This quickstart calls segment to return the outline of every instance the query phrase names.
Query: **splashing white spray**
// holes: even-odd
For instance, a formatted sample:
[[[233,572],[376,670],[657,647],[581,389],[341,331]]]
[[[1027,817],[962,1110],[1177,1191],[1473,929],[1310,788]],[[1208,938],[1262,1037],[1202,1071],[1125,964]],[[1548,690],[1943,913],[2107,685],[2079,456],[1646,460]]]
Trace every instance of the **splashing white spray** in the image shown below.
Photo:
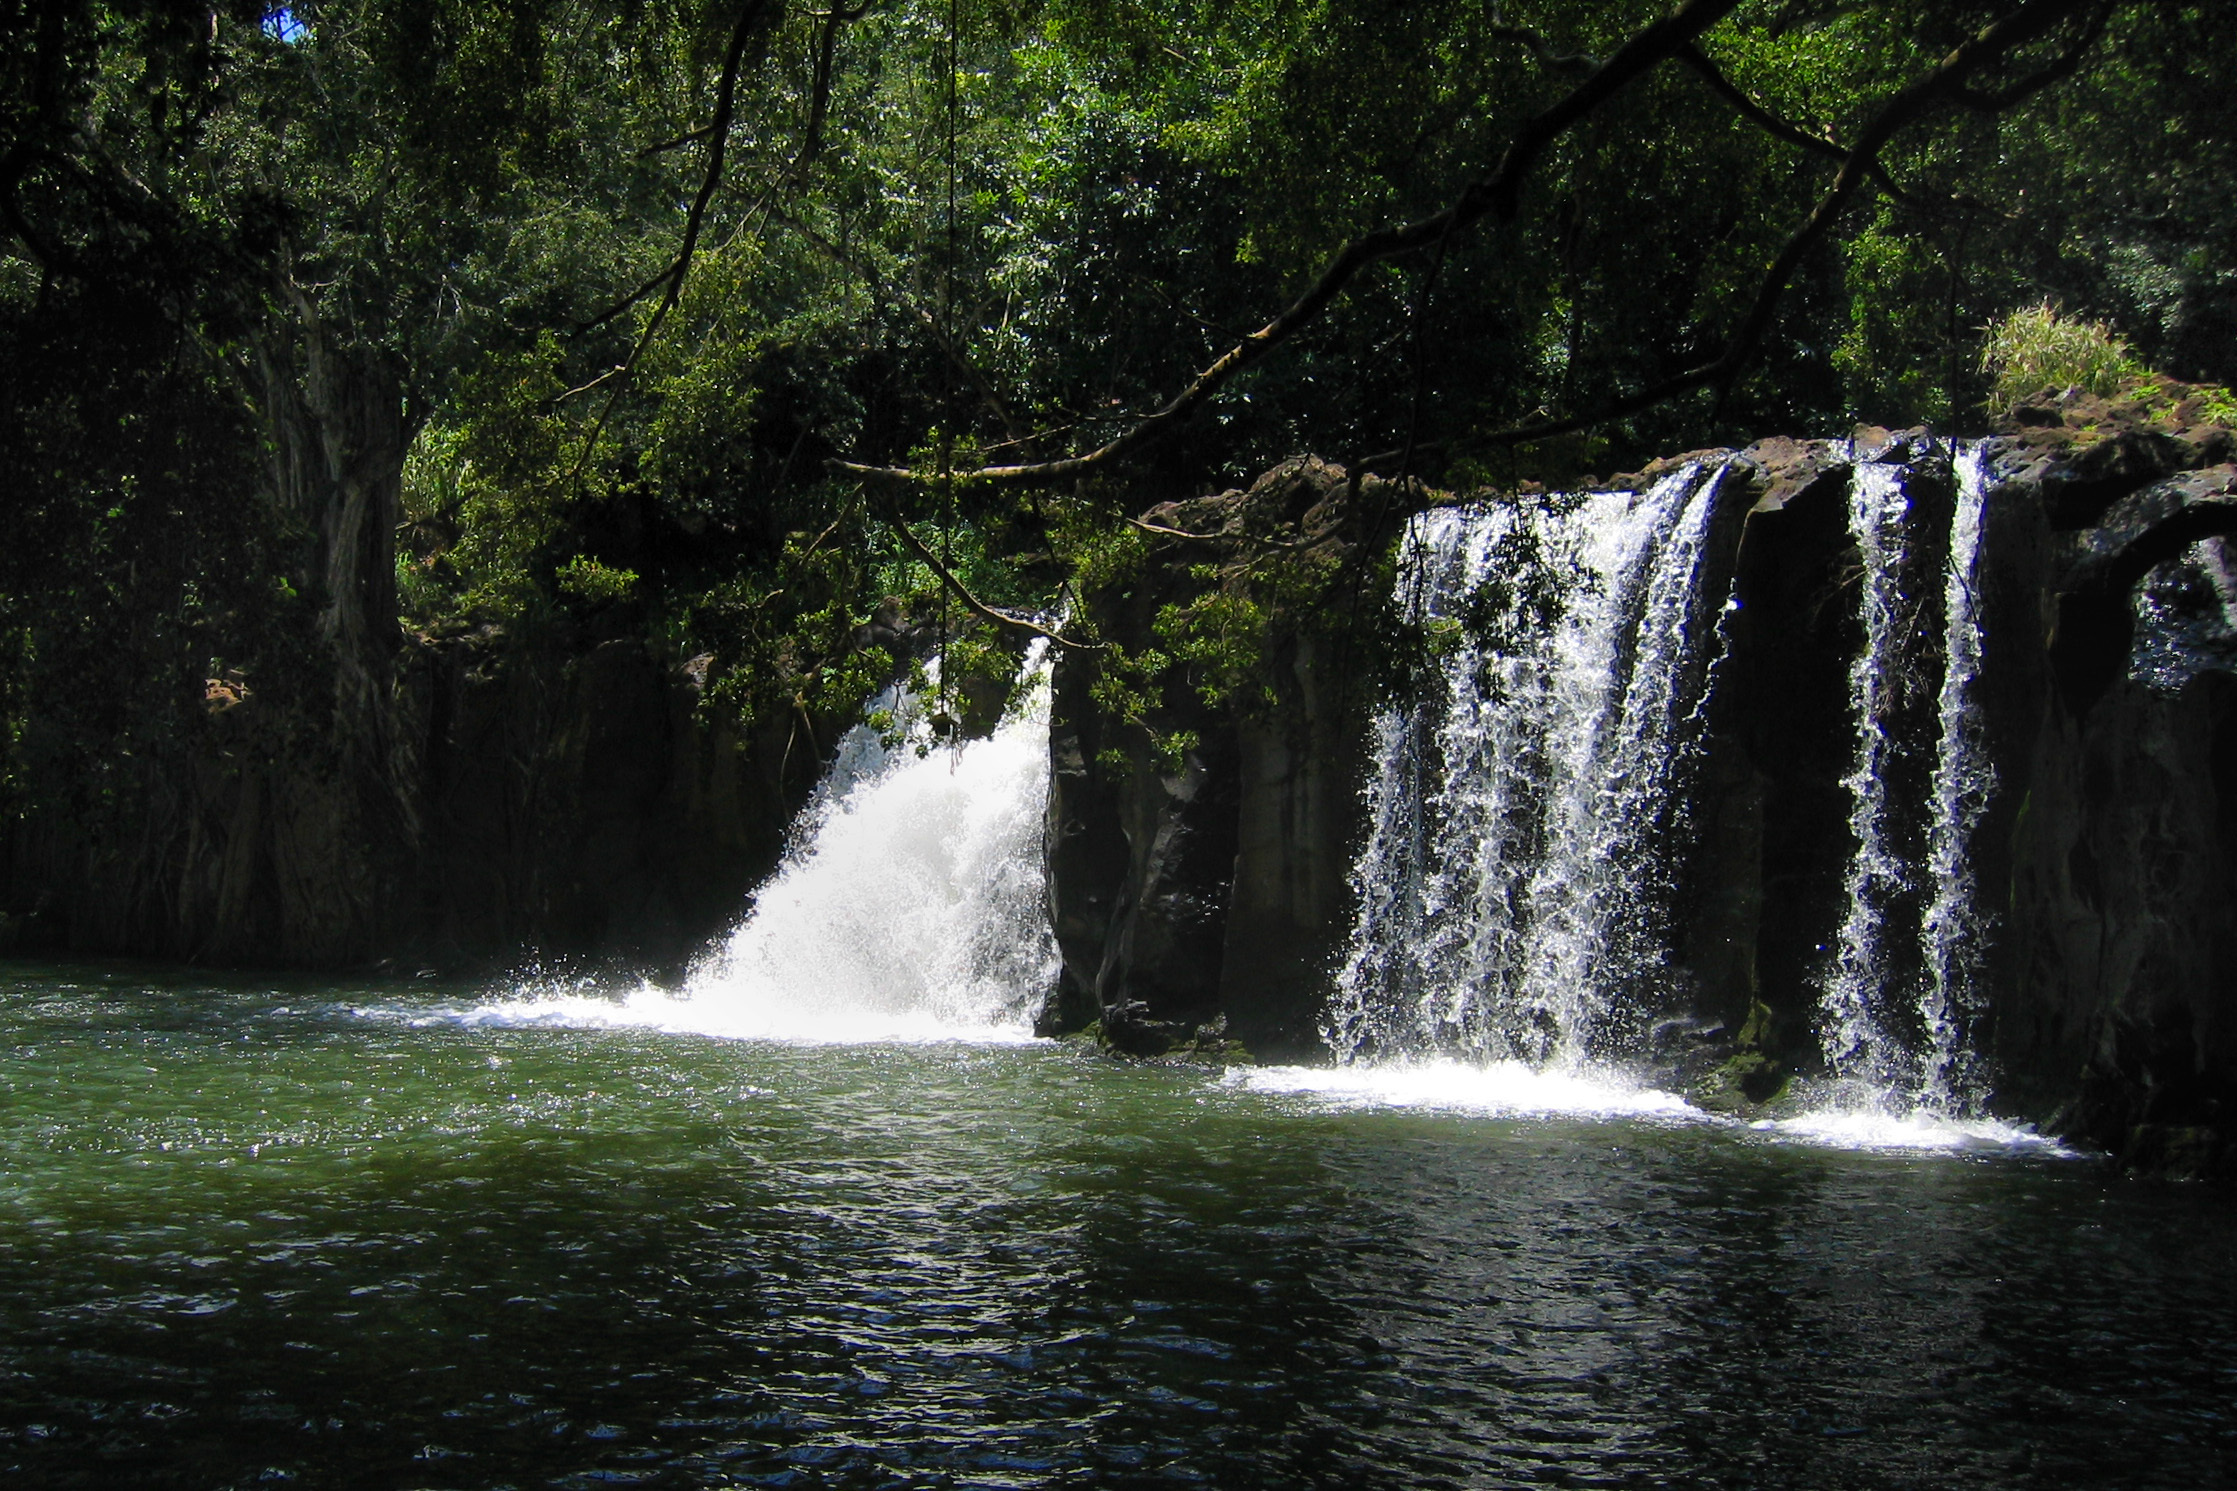
[[[1842,782],[1851,795],[1850,829],[1856,844],[1845,879],[1847,910],[1840,929],[1835,965],[1819,1002],[1819,1038],[1833,1073],[1883,1092],[1899,1085],[1904,1074],[1901,1046],[1884,1027],[1876,1009],[1887,974],[1883,937],[1887,901],[1906,883],[1907,870],[1891,839],[1887,767],[1896,745],[1886,722],[1898,661],[1901,565],[1909,501],[1902,486],[1902,467],[1869,463],[1858,468],[1851,487],[1850,526],[1862,560],[1862,615],[1866,643],[1850,668],[1850,692],[1858,743],[1854,769]]]
[[[719,1036],[821,1042],[1031,1039],[1031,1022],[1054,984],[1059,960],[1045,911],[1041,849],[1047,781],[1048,669],[1044,642],[1035,642],[1020,678],[1019,701],[991,736],[952,748],[933,745],[914,699],[897,691],[883,699],[908,737],[893,746],[867,726],[855,727],[794,831],[792,848],[739,927],[674,993],[646,986],[617,1001],[591,992],[519,998],[452,1014],[471,1023],[638,1026]]]
[[[1990,928],[1978,898],[1972,846],[1997,785],[1983,713],[1974,691],[1982,668],[1983,637],[1977,586],[1987,483],[1985,448],[1977,445],[1961,454],[1945,587],[1945,672],[1938,702],[1939,734],[1927,866],[1934,892],[1921,923],[1921,944],[1927,981],[1920,998],[1927,1048],[1922,1054],[1922,1102],[1933,1111],[1957,1114],[1979,1114],[1988,1096],[1983,1062],[1970,1037],[1983,1009],[1983,952]]]

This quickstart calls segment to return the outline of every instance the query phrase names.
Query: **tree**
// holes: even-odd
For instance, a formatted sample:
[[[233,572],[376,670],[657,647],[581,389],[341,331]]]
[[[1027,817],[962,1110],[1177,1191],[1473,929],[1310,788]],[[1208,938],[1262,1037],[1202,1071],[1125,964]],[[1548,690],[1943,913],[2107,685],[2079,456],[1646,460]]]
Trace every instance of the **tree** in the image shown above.
[[[85,388],[78,442],[27,461],[16,501],[87,529],[119,458],[202,525],[187,537],[123,506],[134,539],[177,551],[176,595],[246,564],[241,638],[307,631],[338,746],[376,777],[396,755],[385,724],[397,615],[421,630],[490,622],[564,639],[625,629],[717,656],[715,696],[749,717],[852,710],[892,660],[864,627],[889,594],[998,668],[1005,625],[1110,562],[1145,500],[1240,478],[1299,449],[1443,485],[1565,476],[1679,447],[1879,418],[1966,421],[1978,400],[1977,327],[2046,296],[2116,320],[2146,354],[2196,375],[2227,377],[2228,193],[2229,126],[2217,90],[2231,44],[2203,8],[2068,0],[1845,4],[1766,0],[1389,7],[1364,0],[1147,7],[1121,0],[790,8],[765,0],[620,4],[605,0],[333,0],[291,8],[76,2],[8,10],[0,130],[0,327],[25,374],[10,416],[28,429],[51,398]],[[22,691],[109,572],[92,557],[11,572]],[[112,434],[136,418],[132,387],[262,472],[256,491]],[[162,337],[61,337],[66,306],[130,303]],[[213,639],[205,650],[303,691],[313,673]]]

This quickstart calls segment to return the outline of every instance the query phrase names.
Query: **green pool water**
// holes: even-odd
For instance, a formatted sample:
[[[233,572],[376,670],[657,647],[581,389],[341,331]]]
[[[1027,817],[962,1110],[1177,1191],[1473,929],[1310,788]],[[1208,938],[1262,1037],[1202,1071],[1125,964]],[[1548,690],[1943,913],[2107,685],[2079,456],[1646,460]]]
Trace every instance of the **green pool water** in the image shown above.
[[[2096,1162],[2013,1146],[1916,1153],[1850,1148],[1671,1111],[1518,1112],[1104,1061],[1054,1044],[793,1045],[461,1015],[477,991],[226,980],[148,969],[11,966],[0,981],[0,1482],[13,1487],[1218,1486],[2202,1487],[2230,1481],[2237,1436],[2237,1205],[2223,1192],[2125,1181]]]

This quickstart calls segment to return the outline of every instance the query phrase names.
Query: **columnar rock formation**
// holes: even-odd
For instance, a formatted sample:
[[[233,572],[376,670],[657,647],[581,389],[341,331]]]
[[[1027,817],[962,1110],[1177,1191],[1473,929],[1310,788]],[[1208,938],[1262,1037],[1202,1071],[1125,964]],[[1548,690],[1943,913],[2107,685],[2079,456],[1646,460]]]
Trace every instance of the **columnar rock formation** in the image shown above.
[[[2228,429],[2197,421],[2178,391],[2148,406],[2046,397],[1983,450],[1977,594],[1980,732],[1998,780],[1971,844],[1986,1011],[1973,1030],[1999,1107],[2167,1171],[2237,1168],[2237,584],[2223,535],[2237,532],[2237,473]],[[1847,505],[1858,465],[1898,467],[1908,532],[1890,594],[1900,598],[1875,702],[1901,804],[1931,800],[1955,480],[1949,444],[1923,432],[1861,431],[1852,442],[1778,440],[1683,458],[1729,460],[1701,584],[1729,594],[1690,791],[1665,1031],[1677,1045],[1642,1053],[1744,1098],[1774,1091],[1782,1074],[1820,1069],[1819,1004],[1847,907],[1857,729],[1851,698],[1864,572]],[[1233,1037],[1268,1055],[1309,1050],[1351,915],[1344,871],[1360,845],[1366,717],[1374,702],[1327,661],[1327,633],[1306,618],[1273,639],[1272,694],[1238,710],[1179,696],[1144,729],[1099,714],[1088,695],[1096,660],[1070,657],[1058,669],[1049,839],[1052,905],[1066,964],[1057,1024],[1100,1018],[1105,1039],[1130,1052],[1185,1050]],[[1342,550],[1367,503],[1337,469],[1309,462],[1279,468],[1250,489],[1149,514],[1155,529],[1239,533]],[[1141,632],[1201,553],[1172,537],[1115,615]],[[1926,829],[1917,806],[1896,809],[1885,830],[1923,865]],[[1915,926],[1937,889],[1916,875],[1888,892]],[[1152,733],[1192,742],[1177,762],[1161,757]]]

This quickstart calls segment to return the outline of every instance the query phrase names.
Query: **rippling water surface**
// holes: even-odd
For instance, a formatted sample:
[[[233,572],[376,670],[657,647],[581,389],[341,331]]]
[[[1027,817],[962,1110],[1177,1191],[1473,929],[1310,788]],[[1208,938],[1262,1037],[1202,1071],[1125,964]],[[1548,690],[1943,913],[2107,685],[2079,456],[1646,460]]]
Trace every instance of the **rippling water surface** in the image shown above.
[[[2237,1435],[2237,1205],[2223,1193],[2122,1181],[2093,1162],[2005,1145],[1919,1153],[1709,1121],[1650,1095],[1477,1097],[1449,1072],[1385,1091],[1293,1073],[1229,1074],[1114,1066],[1052,1045],[780,1045],[649,1029],[459,1020],[473,992],[197,983],[137,971],[11,967],[0,992],[0,1477],[23,1486],[701,1487],[1327,1486],[2198,1487],[2229,1483]]]

